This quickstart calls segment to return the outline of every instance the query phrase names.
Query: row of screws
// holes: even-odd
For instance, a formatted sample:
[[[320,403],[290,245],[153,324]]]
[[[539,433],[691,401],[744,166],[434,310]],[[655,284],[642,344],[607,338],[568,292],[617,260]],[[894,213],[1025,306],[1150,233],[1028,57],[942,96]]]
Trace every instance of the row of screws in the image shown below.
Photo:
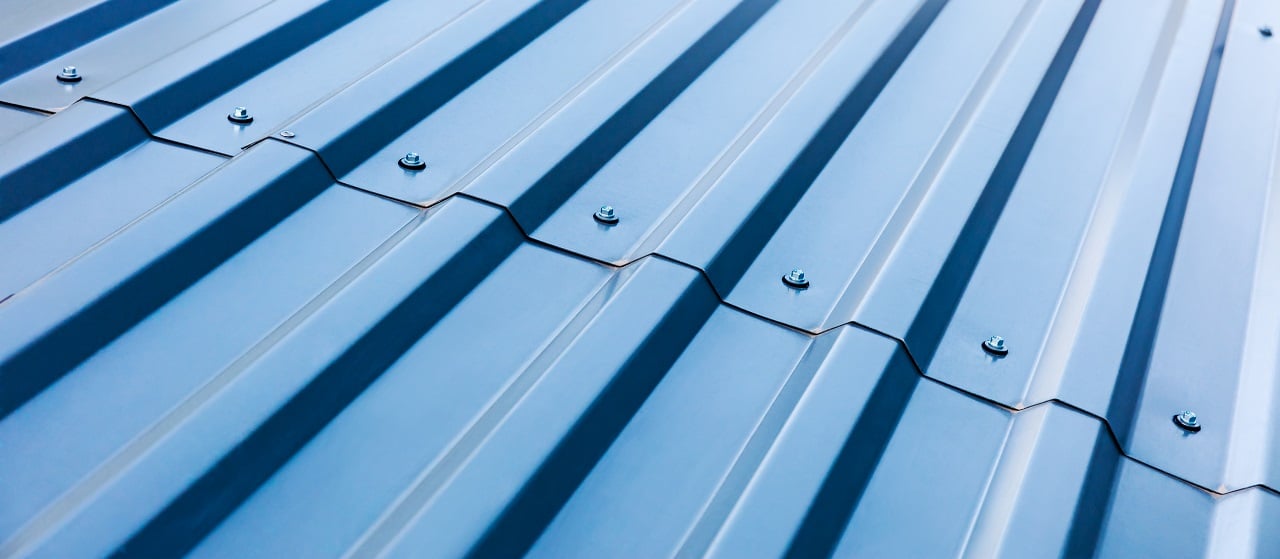
[[[1192,433],[1199,432],[1202,427],[1195,412],[1187,410],[1173,416],[1173,422],[1182,429]],[[984,351],[994,356],[1000,357],[1007,356],[1009,351],[1004,338],[994,334],[982,342],[981,346]],[[810,284],[803,269],[795,268],[781,278],[784,284],[798,290],[807,289]],[[614,208],[608,204],[601,206],[592,217],[601,224],[616,225],[620,220]],[[426,165],[419,154],[415,152],[409,152],[398,161],[399,165],[404,169],[418,171],[425,169]],[[68,83],[80,82],[82,78],[75,66],[66,66],[56,77],[58,81]],[[238,124],[247,124],[252,122],[253,118],[245,107],[236,107],[227,117],[231,121]],[[1273,32],[1270,26],[1261,26],[1258,32],[1265,38],[1272,38]],[[294,137],[294,133],[287,130],[280,132],[281,137],[290,138]]]
[[[982,342],[981,346],[983,350],[992,355],[999,357],[1008,356],[1009,349],[1004,338],[998,335],[993,335]],[[801,290],[809,288],[810,283],[802,269],[795,268],[781,278],[784,284],[795,289]],[[1180,427],[1190,432],[1198,432],[1201,428],[1195,413],[1190,411],[1184,411],[1174,416],[1175,423]],[[602,224],[609,225],[616,225],[619,221],[619,217],[615,209],[610,205],[606,204],[597,209],[593,215],[593,219]],[[409,169],[418,170],[425,168],[425,164],[417,153],[409,152],[399,160],[400,166]]]
[[[981,343],[982,348],[987,352],[996,356],[1006,356],[1009,352],[1005,339],[998,335],[992,335]],[[807,289],[810,284],[803,269],[795,268],[782,277],[783,282],[790,287],[798,289]],[[1185,429],[1193,432],[1201,430],[1195,412],[1185,411],[1175,416],[1176,422]],[[593,216],[598,222],[609,224],[615,224],[619,221],[613,206],[603,205]]]
[[[1185,430],[1193,433],[1201,431],[1201,425],[1198,420],[1197,414],[1192,411],[1183,411],[1178,414],[1174,415],[1173,419],[1176,425]],[[998,335],[994,335],[983,341],[981,345],[984,351],[990,354],[1002,357],[1008,355],[1009,351],[1004,338]]]
[[[1198,432],[1202,429],[1197,416],[1193,411],[1183,411],[1173,416],[1173,420],[1176,425],[1189,432]],[[983,350],[992,355],[1002,357],[1008,355],[1009,351],[1004,338],[994,334],[982,342],[981,346]],[[782,277],[784,284],[795,289],[807,289],[810,284],[803,270],[796,267]],[[614,208],[608,204],[601,206],[592,216],[597,222],[608,225],[615,225],[620,221]],[[415,152],[409,152],[399,160],[399,165],[403,168],[416,171],[425,169],[426,165],[419,154]],[[231,121],[238,124],[247,124],[252,122],[253,118],[245,107],[235,107],[227,117]],[[75,66],[66,66],[57,76],[58,81],[72,83],[81,81],[82,77]],[[1262,36],[1270,37],[1274,34],[1269,26],[1264,26],[1259,29]],[[282,137],[291,138],[295,136],[293,132],[286,130],[279,133]]]
[[[1009,351],[1006,341],[1002,336],[993,335],[982,342],[981,346],[983,350],[992,355],[1000,357],[1007,356]],[[800,290],[809,288],[810,283],[802,269],[795,268],[781,278],[787,286]],[[1201,428],[1195,413],[1190,411],[1184,411],[1174,416],[1175,423],[1180,427],[1191,432],[1198,432]],[[615,209],[611,205],[605,204],[596,210],[592,217],[598,222],[607,225],[615,225],[620,221]],[[400,166],[409,169],[418,170],[425,168],[425,164],[417,153],[409,152],[399,160]]]
[[[1002,357],[1008,355],[1009,351],[1004,338],[994,334],[982,342],[981,346],[987,353]],[[1181,428],[1190,432],[1197,432],[1202,429],[1197,416],[1193,411],[1183,411],[1173,417],[1174,423]],[[807,289],[810,284],[803,269],[795,268],[782,277],[784,284],[795,289]],[[600,207],[592,216],[597,222],[608,225],[616,225],[620,220],[614,208],[607,204]],[[421,170],[427,166],[419,154],[415,152],[409,152],[398,161],[401,167],[410,170]],[[253,119],[245,107],[236,107],[227,119],[237,123],[250,123]],[[58,80],[72,82],[81,80],[76,68],[68,65],[58,76]],[[1273,33],[1268,26],[1260,29],[1263,36],[1270,37]],[[280,133],[281,137],[292,138],[296,134],[287,130]]]
[[[1008,355],[1009,350],[1004,338],[998,335],[993,335],[982,342],[981,346],[983,350],[992,355],[1002,357]],[[781,278],[787,286],[797,289],[807,289],[810,284],[803,269],[795,268]],[[1191,432],[1198,432],[1202,428],[1195,413],[1190,411],[1184,411],[1174,416],[1175,423],[1180,427]],[[615,225],[620,221],[615,208],[607,204],[600,207],[594,212],[593,217],[597,222],[607,225]],[[425,168],[425,163],[417,152],[409,152],[399,160],[399,165],[404,168],[412,170],[420,170]]]
[[[1006,356],[1010,352],[1005,339],[998,335],[993,335],[982,342],[981,346],[986,352],[996,356]],[[795,268],[782,277],[783,282],[788,286],[798,289],[806,289],[810,285],[803,269]],[[1190,411],[1184,411],[1174,416],[1175,422],[1182,428],[1191,432],[1198,432],[1201,428],[1195,413]],[[605,205],[596,211],[593,217],[599,222],[607,224],[615,224],[619,221],[613,206]]]
[[[809,282],[803,269],[795,268],[781,278],[787,286],[797,289],[805,289],[809,287]],[[592,216],[599,223],[607,225],[614,225],[619,222],[619,218],[615,209],[610,205],[602,205]]]
[[[994,334],[982,342],[981,346],[986,352],[996,356],[1006,356],[1009,351],[1004,338]],[[1187,431],[1196,432],[1202,430],[1197,415],[1191,411],[1183,411],[1173,417],[1175,424]],[[803,269],[795,268],[781,278],[785,285],[796,289],[807,289],[810,284]],[[619,218],[614,208],[607,204],[600,207],[592,216],[596,221],[608,225],[613,225],[619,223]],[[399,166],[409,170],[421,170],[427,166],[419,154],[415,152],[409,152],[399,160]],[[230,121],[240,124],[252,123],[253,118],[245,107],[236,107],[227,117]],[[76,67],[67,65],[57,77],[59,81],[76,82],[82,79]],[[1262,27],[1260,31],[1264,37],[1270,37],[1272,33],[1270,27]],[[282,137],[291,138],[296,134],[286,130],[279,133]]]

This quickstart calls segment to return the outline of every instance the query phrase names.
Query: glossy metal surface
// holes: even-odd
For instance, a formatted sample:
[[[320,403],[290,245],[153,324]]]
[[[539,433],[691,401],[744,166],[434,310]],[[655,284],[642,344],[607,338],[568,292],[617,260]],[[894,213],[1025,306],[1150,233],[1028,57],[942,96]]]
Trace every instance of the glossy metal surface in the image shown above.
[[[0,2],[0,145],[0,556],[393,556],[397,557],[1280,556],[1280,217],[1274,198],[1280,148],[1280,43],[1257,30],[1280,22],[1280,6],[1264,0],[654,0],[268,1]],[[54,79],[65,65],[77,66],[81,82]],[[1173,421],[1194,409],[1199,432]],[[247,107],[252,122],[228,121],[235,107]]]
[[[10,106],[0,105],[0,143],[7,140],[44,120],[44,114],[34,111],[25,110]]]

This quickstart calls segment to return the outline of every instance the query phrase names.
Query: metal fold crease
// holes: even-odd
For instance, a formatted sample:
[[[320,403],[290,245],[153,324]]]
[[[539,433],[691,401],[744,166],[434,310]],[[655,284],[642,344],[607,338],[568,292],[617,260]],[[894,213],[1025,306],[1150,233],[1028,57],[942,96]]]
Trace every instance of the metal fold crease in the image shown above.
[[[0,555],[590,556],[604,550],[649,556],[1129,556],[1270,556],[1280,552],[1280,382],[1275,203],[1280,110],[1279,45],[1257,29],[1280,14],[1265,0],[947,0],[808,2],[789,0],[456,0],[423,11],[408,1],[104,2],[22,7],[0,37],[0,173],[0,356],[0,449],[25,460],[0,460]],[[1203,427],[1193,434],[1171,418],[1194,410]],[[84,79],[68,84],[53,76],[74,63]],[[425,169],[396,165],[406,152],[420,153]],[[991,335],[1005,339],[1007,355],[982,349]],[[615,209],[613,223],[591,217],[603,205]],[[803,268],[804,290],[781,278]],[[253,121],[227,120],[242,105]]]

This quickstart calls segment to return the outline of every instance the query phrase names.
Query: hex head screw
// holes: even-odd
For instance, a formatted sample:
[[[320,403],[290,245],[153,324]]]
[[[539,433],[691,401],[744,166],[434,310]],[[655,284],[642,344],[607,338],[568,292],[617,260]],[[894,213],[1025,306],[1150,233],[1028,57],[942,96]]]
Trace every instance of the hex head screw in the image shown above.
[[[1008,348],[1006,344],[1005,339],[997,335],[993,335],[983,342],[982,343],[982,347],[987,353],[998,356],[1004,356],[1008,354]]]
[[[58,81],[66,83],[72,83],[81,81],[82,77],[75,66],[65,66],[62,70],[56,77]]]
[[[399,160],[399,165],[404,169],[416,171],[420,171],[426,168],[426,163],[417,152],[409,152]]]
[[[606,204],[602,206],[594,213],[593,217],[598,222],[607,225],[613,225],[619,223],[619,218],[615,210],[612,206]]]
[[[231,113],[227,115],[228,120],[234,123],[241,124],[247,124],[253,121],[253,118],[245,107],[235,107]]]
[[[809,287],[810,283],[807,279],[805,273],[802,269],[795,268],[781,278],[787,286],[797,289],[805,289]]]
[[[1173,416],[1174,423],[1184,430],[1191,432],[1199,432],[1201,429],[1201,425],[1198,419],[1197,414],[1192,411],[1183,411]]]

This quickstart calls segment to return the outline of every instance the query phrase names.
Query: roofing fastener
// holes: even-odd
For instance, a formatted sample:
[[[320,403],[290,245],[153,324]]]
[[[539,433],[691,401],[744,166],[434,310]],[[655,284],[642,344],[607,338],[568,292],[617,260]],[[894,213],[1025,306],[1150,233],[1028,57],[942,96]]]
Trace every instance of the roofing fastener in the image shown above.
[[[279,133],[280,136],[284,138],[291,138],[295,137],[295,133],[293,132],[288,130],[284,130]]]
[[[241,124],[247,124],[252,122],[253,118],[249,113],[245,107],[235,107],[231,113],[227,115],[228,120],[234,123]]]
[[[1259,28],[1259,33],[1264,37],[1270,38],[1273,34],[1272,27],[1265,25]]]
[[[602,206],[595,212],[593,217],[597,222],[608,225],[613,225],[618,223],[619,219],[614,208],[607,204]]]
[[[810,283],[807,279],[805,273],[802,269],[795,268],[781,278],[787,286],[797,289],[806,289]]]
[[[998,356],[1004,356],[1008,354],[1008,348],[1003,337],[994,334],[982,343],[982,347],[987,353]]]
[[[82,77],[75,66],[65,66],[62,70],[56,77],[58,81],[63,82],[72,83],[81,81]]]
[[[1191,432],[1199,432],[1201,429],[1201,424],[1199,423],[1197,415],[1192,411],[1183,411],[1173,416],[1174,423],[1184,430]]]
[[[418,153],[414,152],[409,152],[399,160],[399,165],[403,168],[410,170],[419,171],[425,169],[426,165]]]

